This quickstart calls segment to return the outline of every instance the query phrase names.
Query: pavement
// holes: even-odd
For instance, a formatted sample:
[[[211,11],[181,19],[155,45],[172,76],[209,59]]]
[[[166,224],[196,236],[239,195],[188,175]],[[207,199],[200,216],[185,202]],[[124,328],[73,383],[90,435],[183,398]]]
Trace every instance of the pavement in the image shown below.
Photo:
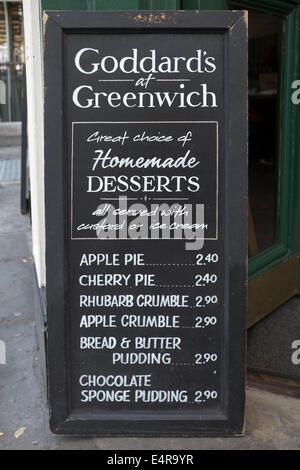
[[[300,399],[275,394],[259,390],[247,388],[246,431],[244,437],[232,438],[90,438],[61,437],[50,435],[48,428],[48,413],[42,381],[37,359],[39,354],[35,324],[33,261],[31,251],[31,236],[29,216],[20,215],[20,180],[0,181],[0,339],[6,343],[6,364],[0,364],[0,450],[15,450],[19,449],[30,450],[140,450],[222,450],[256,450],[261,449],[300,450]],[[1,147],[0,158],[18,160],[20,156],[20,149],[10,147],[6,150]]]

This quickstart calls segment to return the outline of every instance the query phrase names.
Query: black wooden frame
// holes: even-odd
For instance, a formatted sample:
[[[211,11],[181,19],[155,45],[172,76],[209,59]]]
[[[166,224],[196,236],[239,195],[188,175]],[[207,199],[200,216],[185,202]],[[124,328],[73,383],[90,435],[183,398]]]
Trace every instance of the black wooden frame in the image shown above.
[[[101,12],[49,11],[44,13],[45,37],[45,194],[46,240],[47,308],[48,327],[47,342],[47,371],[50,412],[50,427],[53,433],[71,435],[131,436],[135,435],[160,436],[239,435],[243,433],[244,422],[246,354],[245,350],[247,227],[247,35],[246,31],[247,13],[224,11],[155,11]],[[213,421],[206,419],[192,419],[181,414],[175,419],[163,420],[157,416],[153,419],[148,416],[135,418],[134,413],[125,412],[116,417],[104,416],[78,415],[70,410],[68,365],[69,361],[67,298],[68,287],[67,230],[67,195],[64,183],[67,179],[65,160],[66,150],[65,137],[66,133],[64,91],[64,39],[67,34],[104,30],[115,34],[123,31],[142,34],[143,32],[214,33],[225,35],[226,82],[224,87],[226,111],[226,137],[225,141],[226,175],[226,200],[225,255],[227,260],[225,276],[227,297],[225,301],[229,314],[225,326],[228,342],[228,415]],[[238,176],[235,170],[239,167]]]

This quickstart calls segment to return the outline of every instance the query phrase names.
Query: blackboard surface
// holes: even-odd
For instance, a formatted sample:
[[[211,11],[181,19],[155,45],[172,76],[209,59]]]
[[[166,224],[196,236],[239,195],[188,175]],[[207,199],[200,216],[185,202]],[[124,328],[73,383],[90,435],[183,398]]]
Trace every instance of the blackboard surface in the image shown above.
[[[58,434],[89,435],[141,435],[150,436],[183,435],[237,435],[242,433],[244,422],[247,219],[247,47],[245,12],[159,12],[45,12],[45,197],[48,331],[47,356],[51,431]]]

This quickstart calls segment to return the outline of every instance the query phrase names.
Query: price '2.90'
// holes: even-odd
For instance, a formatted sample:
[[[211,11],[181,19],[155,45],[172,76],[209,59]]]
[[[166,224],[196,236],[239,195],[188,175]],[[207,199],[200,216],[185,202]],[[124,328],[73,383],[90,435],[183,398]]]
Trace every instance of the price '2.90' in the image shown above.
[[[195,318],[195,328],[205,328],[206,326],[215,325],[217,322],[217,318],[214,316],[199,317],[201,316]]]
[[[201,296],[197,296],[195,300],[196,300],[196,307],[205,307],[206,305],[213,304],[217,304],[218,300],[218,297],[215,295],[209,296],[211,295],[208,295],[204,297]]]
[[[204,402],[210,399],[216,399],[218,395],[217,391],[213,390],[207,390],[203,391],[196,391],[195,394],[195,403]]]

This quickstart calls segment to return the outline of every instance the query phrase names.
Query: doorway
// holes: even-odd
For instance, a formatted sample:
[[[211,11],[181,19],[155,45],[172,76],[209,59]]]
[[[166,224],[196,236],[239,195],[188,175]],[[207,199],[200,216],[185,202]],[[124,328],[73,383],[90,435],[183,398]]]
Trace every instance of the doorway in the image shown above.
[[[298,269],[299,234],[295,231],[297,223],[292,205],[297,204],[297,195],[293,183],[296,155],[293,146],[293,126],[295,122],[290,103],[290,93],[288,88],[295,65],[289,61],[289,51],[293,51],[291,44],[294,11],[285,9],[288,2],[280,2],[283,8],[278,10],[278,2],[259,2],[245,1],[228,3],[228,9],[248,9],[249,43],[248,49],[249,77],[248,93],[249,105],[249,278],[248,305],[248,327],[252,326],[298,292]]]

